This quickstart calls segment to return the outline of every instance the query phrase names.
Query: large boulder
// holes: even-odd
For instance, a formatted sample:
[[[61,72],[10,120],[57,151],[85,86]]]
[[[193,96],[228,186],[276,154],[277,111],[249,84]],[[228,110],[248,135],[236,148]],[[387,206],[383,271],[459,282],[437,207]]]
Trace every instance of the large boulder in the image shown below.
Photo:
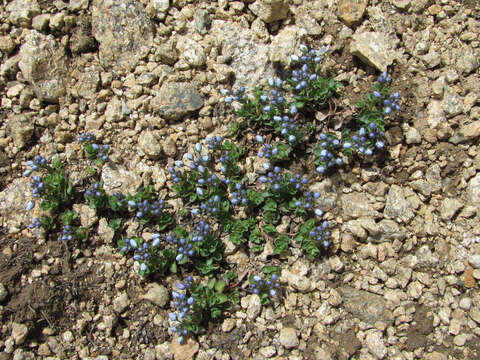
[[[130,71],[138,64],[139,60],[147,56],[151,48],[154,34],[154,27],[152,22],[148,17],[143,7],[140,2],[133,0],[111,1],[113,0],[94,0],[92,6],[92,31],[95,38],[99,43],[99,54],[102,65],[120,74]]]

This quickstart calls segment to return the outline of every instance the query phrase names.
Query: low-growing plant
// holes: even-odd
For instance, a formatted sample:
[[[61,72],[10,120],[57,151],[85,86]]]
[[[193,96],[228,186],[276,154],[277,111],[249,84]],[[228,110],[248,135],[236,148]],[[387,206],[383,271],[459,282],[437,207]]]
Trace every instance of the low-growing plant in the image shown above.
[[[95,165],[86,171],[93,177],[83,195],[87,204],[115,230],[119,252],[134,259],[140,276],[153,277],[170,273],[179,275],[188,274],[172,293],[174,311],[169,314],[172,332],[178,335],[178,342],[182,342],[187,335],[202,333],[209,321],[224,317],[238,301],[240,293],[249,292],[247,285],[237,288],[239,278],[224,259],[226,238],[236,247],[241,247],[252,254],[264,251],[266,243],[274,245],[273,258],[289,252],[293,238],[308,256],[314,259],[328,254],[331,248],[331,225],[318,202],[321,195],[311,189],[311,181],[349,162],[348,158],[370,157],[385,146],[385,117],[400,109],[398,104],[399,94],[390,92],[388,74],[382,73],[373,87],[373,91],[356,105],[355,120],[339,130],[330,129],[326,121],[312,121],[316,112],[325,108],[341,86],[332,79],[324,77],[321,72],[320,63],[328,48],[309,50],[303,45],[298,54],[291,54],[293,69],[286,81],[274,76],[268,80],[268,89],[256,87],[251,95],[244,87],[237,90],[221,90],[225,103],[235,105],[237,109],[232,132],[235,139],[247,125],[253,134],[239,145],[220,136],[212,136],[195,144],[192,150],[168,167],[173,190],[183,202],[183,208],[175,215],[167,205],[166,197],[160,198],[152,185],[146,184],[132,194],[108,193],[100,179],[100,168],[108,159],[109,146],[100,144],[92,133],[82,134],[78,140],[83,146],[87,160]],[[23,175],[32,177],[32,197],[41,199],[40,207],[48,212],[32,222],[30,228],[42,227],[51,232],[56,231],[62,241],[87,240],[89,230],[79,227],[78,216],[72,209],[74,200],[82,196],[64,173],[60,161],[54,160],[50,166],[42,155],[36,155]],[[258,295],[264,305],[280,300],[279,267],[266,265],[259,273],[248,273],[251,292]],[[288,167],[311,147],[315,174],[302,175],[298,162],[294,172]],[[141,225],[133,236],[125,236],[125,224],[128,218]],[[256,174],[246,174],[246,168],[256,154],[260,168],[255,168]],[[27,203],[27,211],[36,206],[33,200]],[[56,228],[60,221],[63,229]]]

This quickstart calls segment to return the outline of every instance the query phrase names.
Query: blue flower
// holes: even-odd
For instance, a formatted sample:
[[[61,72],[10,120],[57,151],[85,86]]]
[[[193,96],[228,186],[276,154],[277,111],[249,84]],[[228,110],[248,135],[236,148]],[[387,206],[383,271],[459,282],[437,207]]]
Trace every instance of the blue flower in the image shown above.
[[[28,202],[26,208],[27,211],[29,211],[33,209],[35,205],[35,202],[32,200]]]

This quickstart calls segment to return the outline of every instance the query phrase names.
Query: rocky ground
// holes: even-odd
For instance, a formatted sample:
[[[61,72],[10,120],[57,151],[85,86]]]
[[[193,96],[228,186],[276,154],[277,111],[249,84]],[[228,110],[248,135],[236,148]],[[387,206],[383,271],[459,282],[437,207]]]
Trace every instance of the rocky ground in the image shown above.
[[[476,0],[345,0],[277,1],[125,0],[119,1],[97,0],[12,0],[0,4],[0,149],[0,318],[0,359],[392,359],[480,359],[480,212],[480,59],[480,7]],[[273,74],[279,64],[288,67],[290,56],[302,42],[314,47],[330,45],[323,70],[343,85],[335,101],[340,112],[352,110],[355,103],[368,90],[380,72],[389,69],[394,90],[401,92],[401,111],[387,127],[388,152],[373,162],[352,164],[330,178],[317,179],[327,217],[336,224],[333,234],[334,254],[319,261],[311,261],[297,248],[274,261],[282,266],[283,298],[266,308],[248,294],[222,323],[211,323],[207,333],[180,346],[172,339],[168,324],[170,277],[157,282],[142,280],[130,261],[118,253],[104,219],[89,219],[96,230],[88,246],[73,248],[57,240],[38,237],[26,228],[31,219],[24,206],[30,198],[28,179],[22,178],[26,160],[37,154],[63,159],[72,178],[80,182],[85,171],[81,164],[82,150],[76,139],[79,133],[90,131],[111,147],[111,164],[104,167],[101,175],[107,190],[130,190],[151,179],[157,190],[167,195],[169,181],[164,168],[198,141],[211,134],[227,134],[233,115],[220,101],[219,89],[243,85],[249,90]],[[244,267],[249,258],[240,250],[229,255],[228,261]]]

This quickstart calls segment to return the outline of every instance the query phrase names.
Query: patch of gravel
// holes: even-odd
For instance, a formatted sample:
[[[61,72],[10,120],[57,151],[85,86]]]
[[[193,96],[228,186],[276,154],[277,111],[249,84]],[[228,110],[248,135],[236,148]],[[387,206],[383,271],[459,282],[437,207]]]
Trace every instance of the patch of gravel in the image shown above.
[[[480,212],[480,40],[480,6],[476,1],[374,0],[254,1],[130,0],[119,6],[104,0],[72,0],[68,1],[14,0],[0,6],[0,319],[0,359],[78,358],[83,359],[137,358],[150,359],[397,359],[480,359]],[[26,160],[39,153],[64,160],[76,185],[81,186],[88,173],[78,165],[82,150],[75,140],[80,132],[91,131],[113,150],[111,164],[103,168],[102,178],[108,191],[131,191],[150,179],[158,192],[167,193],[171,184],[164,169],[206,135],[227,135],[234,115],[220,103],[220,89],[231,85],[252,87],[275,72],[274,62],[289,66],[289,55],[301,43],[332,46],[323,69],[343,85],[337,110],[349,112],[382,70],[390,69],[394,91],[400,91],[402,109],[394,123],[388,124],[385,158],[344,168],[329,179],[314,179],[327,219],[336,224],[332,236],[334,255],[319,261],[308,260],[296,244],[281,259],[283,296],[268,306],[262,306],[257,295],[244,296],[229,317],[210,326],[207,333],[178,346],[168,327],[169,292],[177,278],[169,276],[150,283],[138,276],[131,261],[118,253],[104,218],[93,216],[85,205],[78,204],[83,223],[99,228],[90,245],[71,250],[26,229],[30,216],[25,210],[29,188],[21,176]],[[253,259],[233,246],[227,260],[248,270],[262,266],[262,259]],[[174,199],[168,199],[179,210],[183,205]],[[128,230],[135,231],[139,225],[131,222]],[[265,253],[264,263],[272,254]]]

